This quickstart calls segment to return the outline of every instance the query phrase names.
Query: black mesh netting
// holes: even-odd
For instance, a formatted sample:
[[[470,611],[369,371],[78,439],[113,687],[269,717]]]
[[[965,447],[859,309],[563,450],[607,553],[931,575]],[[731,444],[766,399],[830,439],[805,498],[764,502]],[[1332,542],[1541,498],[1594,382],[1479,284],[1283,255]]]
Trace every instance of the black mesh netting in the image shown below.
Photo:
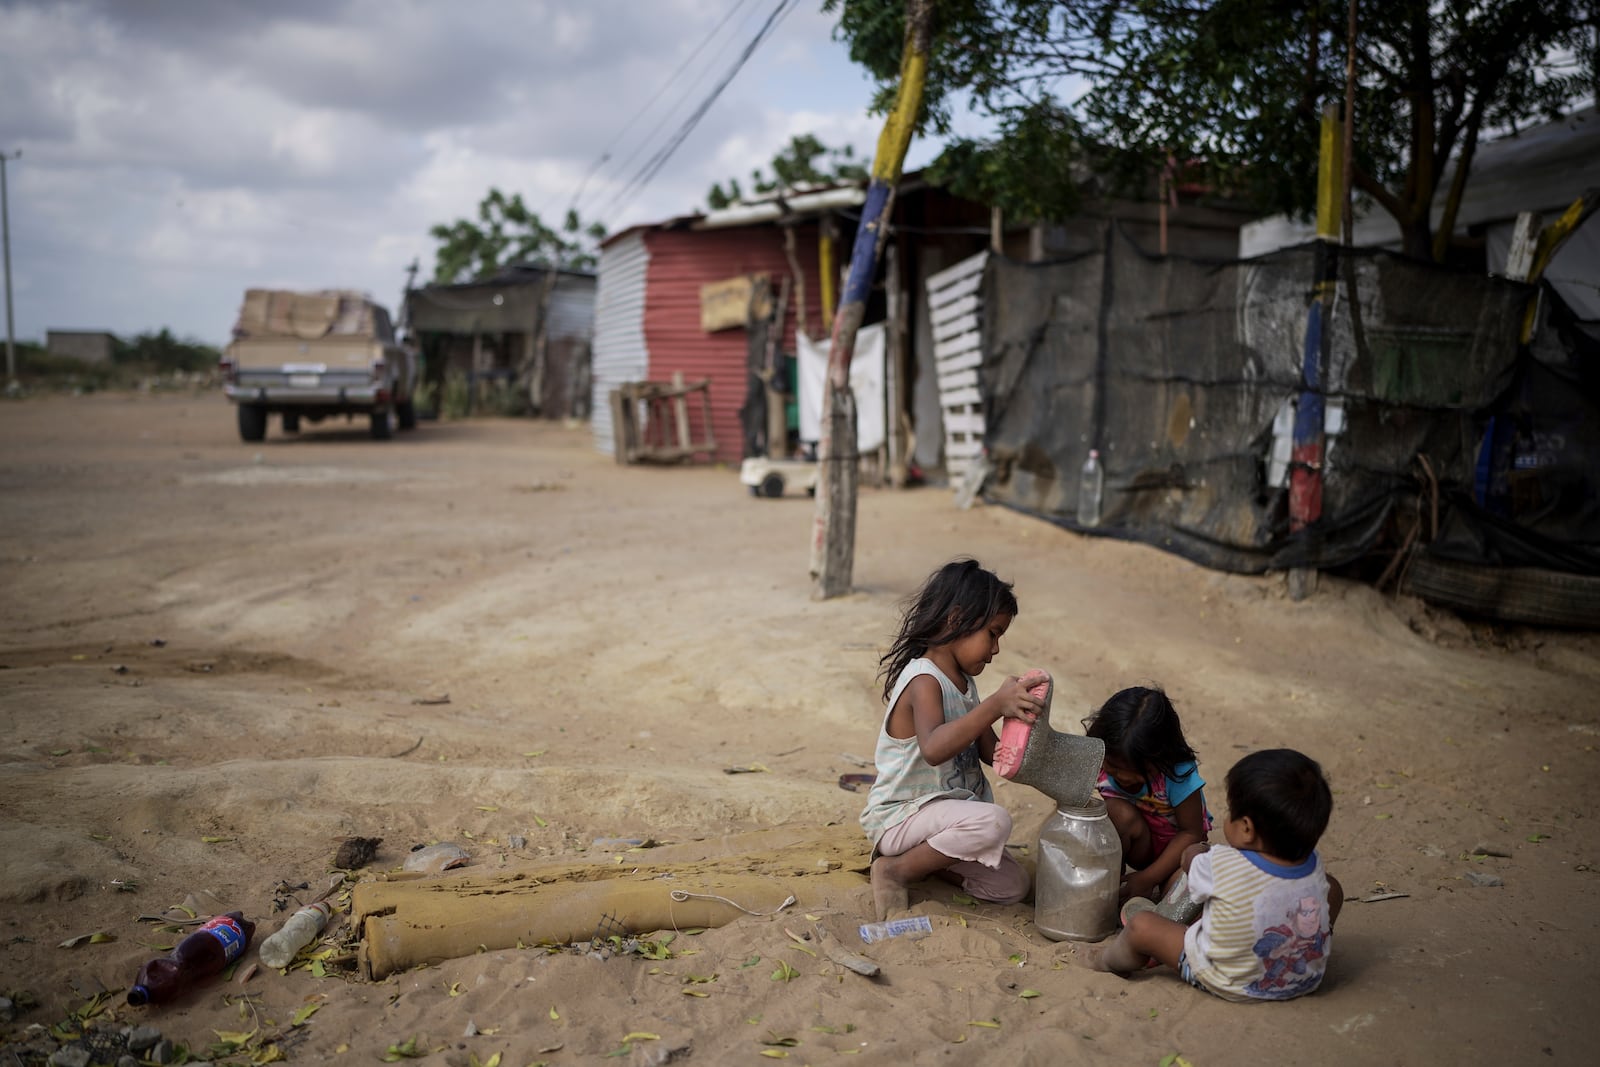
[[[1501,279],[1445,269],[1375,250],[1342,251],[1323,393],[1331,407],[1320,520],[1291,535],[1285,469],[1319,255],[1311,245],[1248,260],[1218,264],[1146,255],[1113,227],[1104,250],[1051,263],[1025,264],[992,257],[984,284],[986,443],[993,470],[984,497],[1077,529],[1079,473],[1091,447],[1099,447],[1105,471],[1100,532],[1157,545],[1213,568],[1246,573],[1304,565],[1328,569],[1354,561],[1373,549],[1397,504],[1420,493],[1419,455],[1436,477],[1453,523],[1471,522],[1448,507],[1453,494],[1479,498],[1504,552],[1507,528],[1543,546],[1537,557],[1590,573],[1600,570],[1600,523],[1592,480],[1600,450],[1597,395],[1521,352],[1518,341],[1532,288]],[[1519,432],[1525,448],[1494,471],[1494,442]],[[1521,475],[1523,500],[1513,494],[1541,425],[1542,474]],[[1549,540],[1569,547],[1552,555]]]

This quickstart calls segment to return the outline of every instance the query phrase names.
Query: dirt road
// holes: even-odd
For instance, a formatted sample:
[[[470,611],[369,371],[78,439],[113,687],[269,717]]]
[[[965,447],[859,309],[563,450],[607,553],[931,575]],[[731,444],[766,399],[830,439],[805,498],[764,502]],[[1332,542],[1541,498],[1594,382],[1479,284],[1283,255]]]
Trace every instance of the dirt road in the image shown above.
[[[111,1004],[100,1017],[153,1022],[202,1053],[217,1030],[270,1033],[293,1062],[372,1061],[413,1034],[443,1062],[586,1063],[628,1045],[621,1062],[755,1063],[764,1049],[814,1064],[851,1052],[859,1063],[1155,1063],[1175,1052],[1192,1064],[1589,1062],[1595,1042],[1600,848],[1590,784],[1600,773],[1600,641],[1595,636],[1480,627],[1329,579],[1310,602],[1290,603],[1279,579],[1220,576],[1148,548],[1081,537],[995,507],[956,511],[946,490],[862,493],[853,595],[814,603],[805,567],[811,501],[750,499],[729,470],[620,468],[593,450],[588,430],[510,420],[432,423],[390,442],[373,442],[359,423],[241,445],[227,403],[210,395],[38,399],[0,404],[0,853],[4,858],[0,989],[39,1002],[3,1028],[10,1041],[128,983],[142,961],[173,938],[137,919],[184,900],[242,909],[273,929],[275,886],[322,880],[341,836],[383,837],[368,878],[398,867],[415,844],[456,840],[485,868],[594,857],[597,837],[686,842],[775,825],[853,833],[862,798],[836,784],[872,751],[880,706],[874,674],[902,598],[945,559],[971,553],[1015,583],[1021,609],[992,671],[1053,670],[1062,727],[1125,685],[1161,683],[1177,702],[1220,812],[1224,772],[1243,751],[1287,744],[1323,761],[1338,804],[1322,853],[1350,896],[1324,989],[1292,1003],[1247,1009],[1211,1000],[1164,972],[1125,980],[1087,970],[1082,946],[1040,937],[1029,907],[968,907],[939,887],[912,896],[935,935],[871,947],[887,977],[842,975],[783,935],[783,920],[749,918],[674,942],[668,961],[501,949],[367,983],[338,967],[220,983],[157,1013]],[[871,907],[864,879],[859,891],[800,905],[846,935]],[[1028,787],[999,786],[1029,846],[1049,803]],[[307,1003],[321,1006],[303,1027],[288,1022]],[[58,947],[94,931],[116,940]]]

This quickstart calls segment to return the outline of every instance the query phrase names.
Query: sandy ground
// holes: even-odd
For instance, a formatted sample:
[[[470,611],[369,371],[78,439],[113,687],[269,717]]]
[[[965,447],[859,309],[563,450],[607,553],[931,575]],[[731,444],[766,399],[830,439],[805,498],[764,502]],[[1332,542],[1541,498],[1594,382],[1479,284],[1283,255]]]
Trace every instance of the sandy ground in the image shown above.
[[[1592,784],[1600,772],[1600,641],[1595,636],[1478,626],[1332,579],[1309,602],[1291,603],[1280,579],[1226,577],[1144,547],[1078,536],[995,507],[956,511],[946,490],[863,491],[852,596],[814,603],[805,569],[811,501],[751,499],[727,469],[623,469],[592,450],[588,430],[518,421],[430,423],[391,442],[371,442],[359,423],[242,445],[228,404],[214,395],[39,399],[0,405],[0,856],[0,989],[38,1004],[2,1027],[9,1042],[110,992],[99,1021],[151,1022],[201,1055],[219,1032],[255,1032],[295,1062],[374,1062],[408,1038],[435,1063],[657,1062],[931,1063],[1240,1064],[1593,1062],[1600,846]],[[349,968],[350,928],[341,926],[323,978],[304,968],[221,979],[163,1009],[126,1008],[120,993],[172,934],[140,919],[190,898],[277,927],[282,884],[325,881],[342,836],[383,837],[366,880],[397,870],[414,845],[455,840],[491,872],[551,861],[616,863],[596,838],[648,838],[681,845],[774,826],[854,841],[862,795],[837,785],[872,748],[881,708],[874,675],[902,599],[939,563],[969,552],[1015,582],[1022,609],[991,671],[1053,670],[1057,724],[1071,723],[1121,686],[1160,683],[1175,697],[1220,810],[1222,775],[1241,752],[1288,744],[1323,761],[1338,803],[1322,852],[1350,895],[1323,990],[1286,1005],[1234,1006],[1210,999],[1160,970],[1128,980],[1088,970],[1085,946],[1038,935],[1030,906],[968,906],[934,885],[912,896],[935,933],[863,947],[852,931],[871,909],[867,881],[813,893],[797,878],[797,908],[674,938],[667,960],[508,947],[368,981]],[[812,917],[882,965],[880,979],[848,975],[790,940]],[[1050,807],[1033,789],[1001,782],[1023,856]],[[95,931],[115,939],[60,947]]]

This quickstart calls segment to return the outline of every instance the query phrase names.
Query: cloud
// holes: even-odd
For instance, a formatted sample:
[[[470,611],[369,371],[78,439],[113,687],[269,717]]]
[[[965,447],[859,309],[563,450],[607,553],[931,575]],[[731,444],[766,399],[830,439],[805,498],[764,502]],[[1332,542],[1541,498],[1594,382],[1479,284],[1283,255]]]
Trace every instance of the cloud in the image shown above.
[[[376,0],[9,0],[0,8],[0,149],[26,153],[8,167],[17,334],[41,339],[46,328],[171,329],[215,344],[225,338],[244,288],[259,285],[365,288],[392,305],[412,258],[431,270],[433,224],[471,215],[489,187],[517,192],[549,221],[558,220],[581,188],[581,210],[614,228],[688,212],[702,204],[710,184],[765,165],[793,134],[807,131],[869,159],[879,122],[865,114],[871,87],[831,37],[831,19],[801,0],[649,183],[634,182],[772,12],[775,0]]]

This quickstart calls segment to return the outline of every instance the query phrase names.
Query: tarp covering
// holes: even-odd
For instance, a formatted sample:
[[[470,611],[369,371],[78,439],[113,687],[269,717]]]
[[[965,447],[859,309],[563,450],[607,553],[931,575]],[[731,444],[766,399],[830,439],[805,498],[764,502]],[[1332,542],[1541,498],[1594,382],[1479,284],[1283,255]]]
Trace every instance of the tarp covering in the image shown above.
[[[884,324],[878,323],[858,330],[850,372],[850,384],[857,408],[857,448],[863,454],[879,449],[886,441],[885,394],[885,365],[886,333]],[[819,440],[831,339],[814,340],[802,333],[797,336],[798,420],[799,439],[813,444]]]
[[[1099,447],[1105,472],[1100,533],[1154,544],[1214,568],[1249,574],[1295,566],[1337,567],[1371,551],[1398,502],[1419,496],[1425,458],[1446,497],[1482,482],[1480,511],[1523,535],[1567,547],[1553,555],[1571,569],[1600,568],[1594,477],[1600,409],[1594,389],[1551,386],[1549,366],[1519,352],[1519,335],[1531,286],[1440,268],[1381,251],[1353,250],[1343,256],[1325,389],[1330,411],[1321,518],[1300,534],[1290,533],[1281,462],[1274,472],[1274,425],[1281,434],[1300,390],[1307,317],[1319,253],[1313,244],[1223,264],[1146,255],[1113,228],[1102,250],[1065,261],[1024,265],[992,256],[984,289],[986,445],[994,470],[983,496],[1075,529],[1080,473],[1090,447]],[[1502,480],[1478,476],[1479,452],[1496,411],[1503,426],[1524,426],[1523,464],[1533,445],[1526,426],[1548,424],[1543,504],[1510,506]],[[1501,454],[1502,475],[1517,461]]]
[[[1579,574],[1600,574],[1600,344],[1547,282],[1541,304],[1543,320],[1530,354],[1518,361],[1512,385],[1494,406],[1483,413],[1476,467],[1468,484],[1455,489],[1438,537],[1429,548],[1434,555],[1461,562],[1536,567]]]
[[[548,268],[541,266],[511,266],[488,278],[460,284],[429,286],[408,291],[408,326],[418,333],[444,333],[461,335],[530,332],[537,328]],[[567,336],[592,334],[594,274],[563,270],[558,272],[549,297],[552,311],[549,336],[553,339]],[[570,324],[561,315],[562,308],[571,302],[577,320]]]

